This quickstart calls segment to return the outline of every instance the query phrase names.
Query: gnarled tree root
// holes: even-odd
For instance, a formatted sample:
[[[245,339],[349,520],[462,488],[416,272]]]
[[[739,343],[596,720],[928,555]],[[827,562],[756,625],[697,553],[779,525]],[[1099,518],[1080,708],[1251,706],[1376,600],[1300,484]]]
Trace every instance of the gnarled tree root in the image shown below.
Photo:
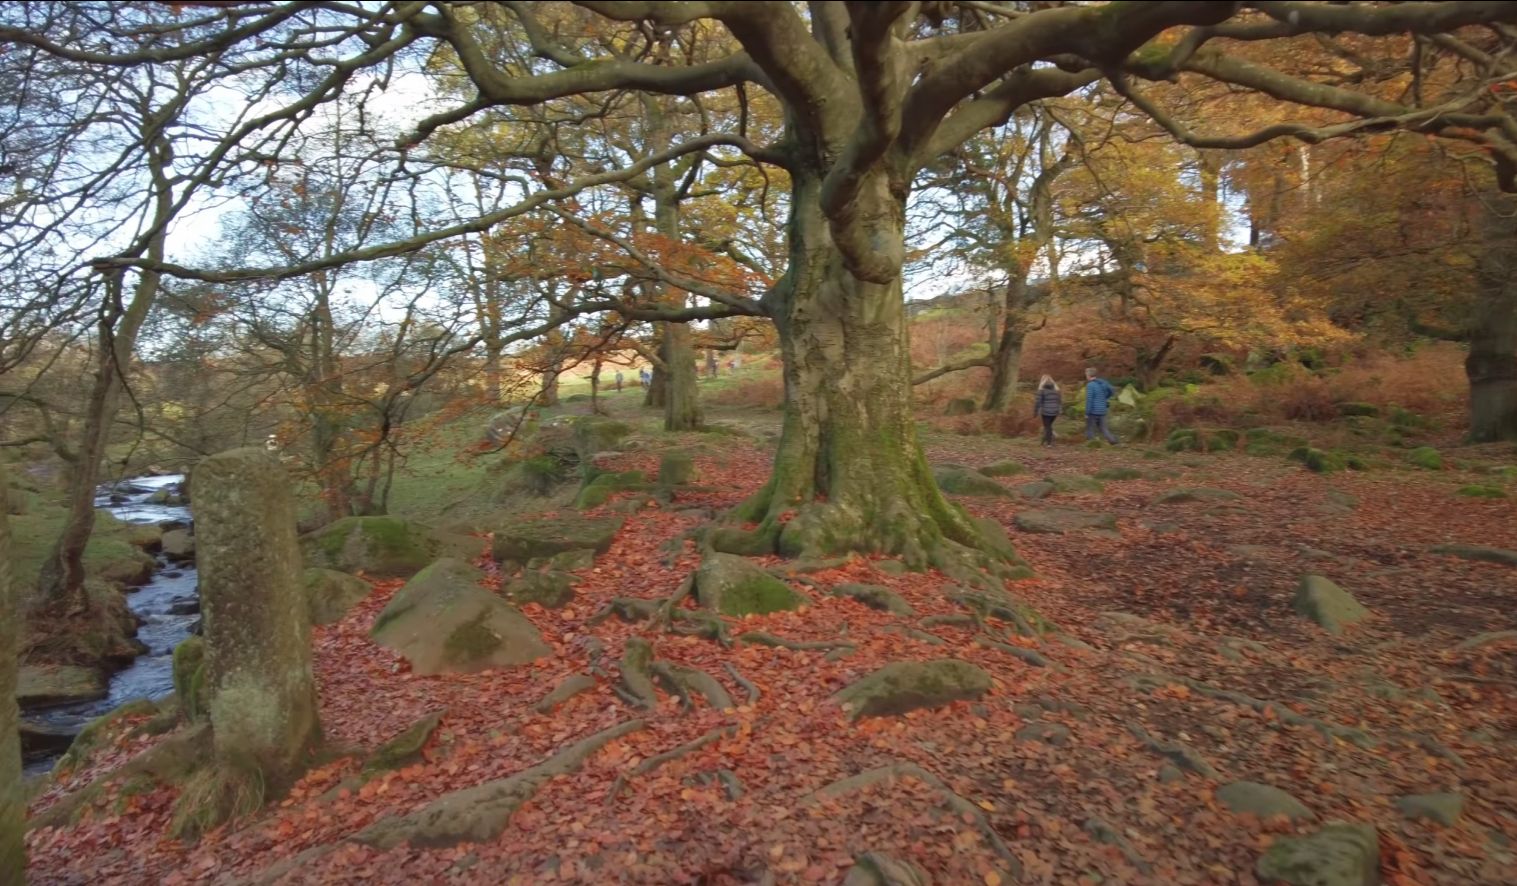
[[[210,753],[210,733],[208,724],[199,724],[165,739],[153,747],[132,758],[122,765],[95,778],[85,785],[62,798],[44,811],[30,818],[27,823],[28,829],[61,826],[73,820],[84,807],[100,797],[109,783],[142,775],[158,781],[176,783],[187,779]]]
[[[835,799],[855,790],[890,779],[906,776],[917,779],[940,792],[947,807],[955,814],[977,826],[988,843],[1006,865],[1012,879],[1020,879],[1022,874],[1021,862],[1000,837],[979,806],[958,794],[934,774],[913,763],[900,762],[869,770],[820,788],[808,797],[805,802],[810,803]]]
[[[839,641],[801,641],[791,640],[761,631],[750,631],[737,636],[738,641],[767,646],[788,649],[795,651],[816,651],[845,649],[852,650],[856,648],[855,644]]]
[[[592,755],[608,743],[645,727],[645,720],[631,720],[593,734],[559,751],[540,763],[511,776],[445,795],[423,808],[407,815],[378,821],[352,836],[351,840],[386,851],[403,844],[421,847],[449,846],[464,842],[484,842],[496,839],[505,828],[512,814],[529,800],[550,779],[576,770]]]
[[[723,662],[724,667],[737,684],[748,694],[747,704],[751,706],[757,703],[761,697],[761,692],[756,684],[744,678],[734,665],[729,662]]]
[[[695,751],[723,737],[731,735],[735,729],[733,725],[711,730],[698,738],[663,753],[644,759],[628,772],[618,776],[607,795],[606,801],[608,805],[613,802],[632,778],[649,773],[665,764]]]
[[[534,705],[534,710],[538,713],[547,714],[551,713],[560,705],[579,694],[592,689],[598,684],[595,678],[588,674],[574,674],[564,679],[541,700]]]
[[[662,661],[655,661],[651,667],[651,671],[670,692],[681,696],[689,704],[690,693],[700,694],[713,708],[720,710],[728,710],[736,706],[734,701],[725,688],[710,674],[702,670]]]

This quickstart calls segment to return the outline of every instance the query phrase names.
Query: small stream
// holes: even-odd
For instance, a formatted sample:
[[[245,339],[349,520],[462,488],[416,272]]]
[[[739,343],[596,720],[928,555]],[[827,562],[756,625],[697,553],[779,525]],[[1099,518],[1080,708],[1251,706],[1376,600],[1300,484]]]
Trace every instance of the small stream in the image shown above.
[[[22,710],[23,720],[55,730],[76,733],[89,721],[135,698],[157,699],[172,693],[172,652],[176,645],[188,636],[198,619],[197,576],[193,563],[169,561],[159,553],[157,570],[145,586],[127,589],[127,603],[141,622],[136,638],[148,647],[148,652],[136,658],[131,665],[110,676],[107,696],[98,700]],[[183,474],[137,478],[98,490],[95,506],[128,523],[188,526],[192,518],[188,506],[149,503],[148,499],[160,490],[183,482]],[[62,752],[55,752],[26,757],[25,773],[33,774],[47,771]]]

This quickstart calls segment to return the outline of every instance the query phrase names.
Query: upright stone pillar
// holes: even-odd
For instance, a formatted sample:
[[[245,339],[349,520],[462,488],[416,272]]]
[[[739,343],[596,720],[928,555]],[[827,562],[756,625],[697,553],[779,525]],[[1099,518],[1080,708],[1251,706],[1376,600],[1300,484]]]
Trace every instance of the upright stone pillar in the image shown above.
[[[18,731],[19,713],[16,701],[17,667],[21,622],[20,589],[13,572],[8,521],[8,481],[4,469],[0,466],[0,882],[21,884],[25,882],[25,857],[24,834],[25,799],[22,788],[20,747]]]
[[[241,769],[255,767],[269,789],[282,790],[301,772],[321,736],[311,664],[309,621],[290,480],[277,460],[260,448],[247,448],[211,455],[196,466],[192,480],[206,656],[205,680],[216,764]]]

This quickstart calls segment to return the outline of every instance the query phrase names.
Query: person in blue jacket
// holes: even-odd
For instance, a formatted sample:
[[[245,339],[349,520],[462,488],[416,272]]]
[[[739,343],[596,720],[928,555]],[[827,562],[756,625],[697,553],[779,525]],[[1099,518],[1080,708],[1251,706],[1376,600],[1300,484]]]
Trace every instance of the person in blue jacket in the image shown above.
[[[1109,403],[1116,393],[1112,386],[1105,380],[1099,377],[1095,368],[1087,368],[1085,372],[1087,380],[1085,393],[1086,435],[1087,440],[1094,439],[1098,431],[1107,442],[1115,445],[1119,442],[1110,429],[1108,423]]]

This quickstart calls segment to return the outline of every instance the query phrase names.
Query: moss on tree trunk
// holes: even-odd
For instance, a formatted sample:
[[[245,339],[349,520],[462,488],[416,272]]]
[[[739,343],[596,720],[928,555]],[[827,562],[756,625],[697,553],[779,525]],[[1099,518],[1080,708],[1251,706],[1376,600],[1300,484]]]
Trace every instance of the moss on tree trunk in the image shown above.
[[[785,360],[785,402],[782,434],[770,483],[736,510],[734,518],[758,522],[758,549],[770,547],[787,556],[824,556],[857,550],[898,555],[915,568],[933,565],[961,575],[966,565],[993,569],[1006,565],[964,511],[941,495],[919,445],[912,411],[908,341],[900,276],[883,283],[861,279],[846,267],[819,204],[820,181],[797,175],[794,180],[791,265],[779,293],[782,297],[775,319]],[[904,243],[900,226],[890,227],[898,248]]]
[[[24,817],[26,804],[22,789],[20,748],[18,728],[19,712],[16,702],[17,658],[21,619],[18,588],[12,566],[9,524],[8,480],[4,468],[0,465],[0,883],[25,883]]]
[[[1517,196],[1489,197],[1481,202],[1485,208],[1482,227],[1483,243],[1477,272],[1478,286],[1470,321],[1466,372],[1470,387],[1470,438],[1477,442],[1517,440]]]
[[[216,765],[255,773],[268,791],[280,791],[300,773],[320,738],[310,652],[310,631],[289,480],[280,464],[259,449],[239,449],[209,457],[196,466],[193,479],[206,653],[205,680]]]

